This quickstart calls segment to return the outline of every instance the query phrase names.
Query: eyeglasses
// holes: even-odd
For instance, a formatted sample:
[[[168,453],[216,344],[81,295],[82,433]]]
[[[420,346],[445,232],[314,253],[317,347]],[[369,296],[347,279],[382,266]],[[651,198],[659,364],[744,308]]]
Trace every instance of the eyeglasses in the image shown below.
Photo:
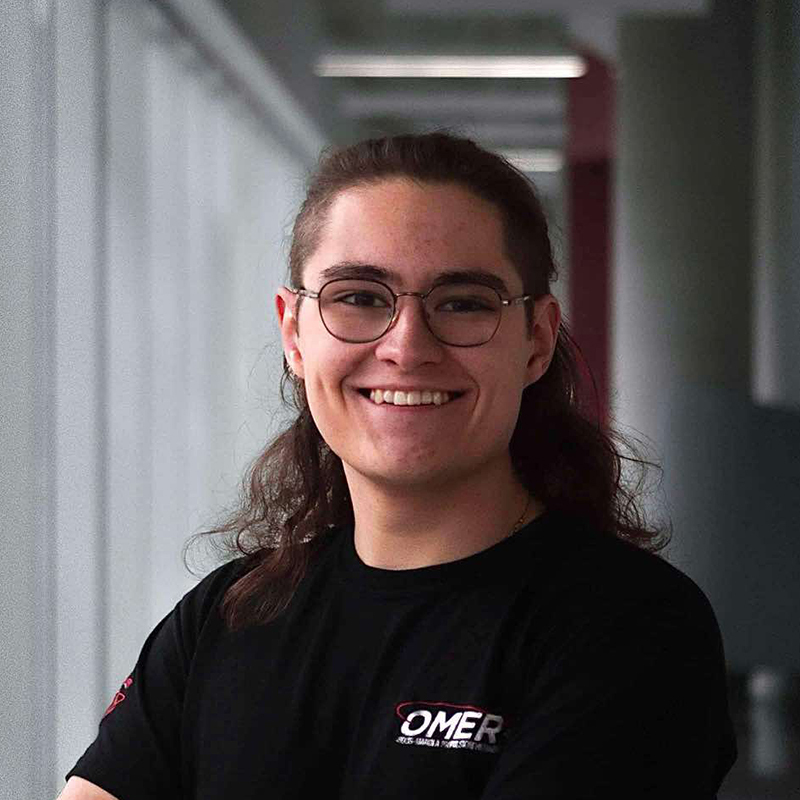
[[[444,344],[461,347],[479,346],[491,340],[499,327],[504,307],[523,303],[533,296],[528,294],[506,300],[492,287],[478,283],[438,284],[425,293],[413,292],[396,293],[382,282],[372,280],[335,279],[326,283],[316,292],[301,288],[288,290],[297,295],[317,300],[322,323],[331,335],[342,341],[350,343],[365,343],[377,340],[385,334],[396,320],[398,298],[404,296],[418,297],[422,302],[427,326],[434,337]]]

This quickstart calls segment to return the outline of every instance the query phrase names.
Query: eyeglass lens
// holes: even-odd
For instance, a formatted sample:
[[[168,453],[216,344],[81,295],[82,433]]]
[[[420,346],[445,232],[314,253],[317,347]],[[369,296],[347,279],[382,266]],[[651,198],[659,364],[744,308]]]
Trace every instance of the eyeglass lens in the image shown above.
[[[502,310],[502,300],[493,288],[480,284],[446,284],[435,287],[425,299],[425,310],[430,328],[435,337],[444,343],[463,346],[482,344],[490,340],[498,327]],[[349,342],[368,342],[379,338],[390,326],[394,309],[394,299],[388,288],[373,280],[332,280],[321,289],[319,301],[322,320],[329,332],[336,337]]]

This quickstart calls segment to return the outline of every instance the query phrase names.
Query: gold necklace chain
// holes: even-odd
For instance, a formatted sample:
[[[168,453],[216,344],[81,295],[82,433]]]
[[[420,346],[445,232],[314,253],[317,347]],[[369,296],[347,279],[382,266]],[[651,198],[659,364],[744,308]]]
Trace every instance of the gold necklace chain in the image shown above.
[[[531,497],[530,493],[526,493],[526,502],[525,506],[521,515],[516,522],[513,528],[505,538],[508,538],[514,534],[521,529],[523,522],[528,511],[530,505]]]

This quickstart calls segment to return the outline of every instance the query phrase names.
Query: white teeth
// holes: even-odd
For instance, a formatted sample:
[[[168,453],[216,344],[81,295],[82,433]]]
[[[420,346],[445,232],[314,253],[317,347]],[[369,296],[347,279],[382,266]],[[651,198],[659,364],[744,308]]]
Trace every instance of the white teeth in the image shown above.
[[[450,400],[450,393],[446,392],[436,391],[432,392],[427,390],[421,392],[415,390],[407,392],[401,390],[397,391],[372,389],[369,396],[374,403],[379,404],[385,403],[403,406],[430,405],[428,404],[442,405],[446,403]]]

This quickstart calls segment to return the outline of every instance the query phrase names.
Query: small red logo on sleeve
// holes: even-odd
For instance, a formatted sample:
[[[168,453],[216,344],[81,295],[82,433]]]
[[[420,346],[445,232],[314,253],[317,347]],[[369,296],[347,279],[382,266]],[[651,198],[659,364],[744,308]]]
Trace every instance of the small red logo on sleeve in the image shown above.
[[[129,687],[133,684],[133,679],[130,675],[124,682],[113,698],[110,704],[104,713],[103,718],[116,708],[120,703],[126,699],[126,695],[125,693]]]

